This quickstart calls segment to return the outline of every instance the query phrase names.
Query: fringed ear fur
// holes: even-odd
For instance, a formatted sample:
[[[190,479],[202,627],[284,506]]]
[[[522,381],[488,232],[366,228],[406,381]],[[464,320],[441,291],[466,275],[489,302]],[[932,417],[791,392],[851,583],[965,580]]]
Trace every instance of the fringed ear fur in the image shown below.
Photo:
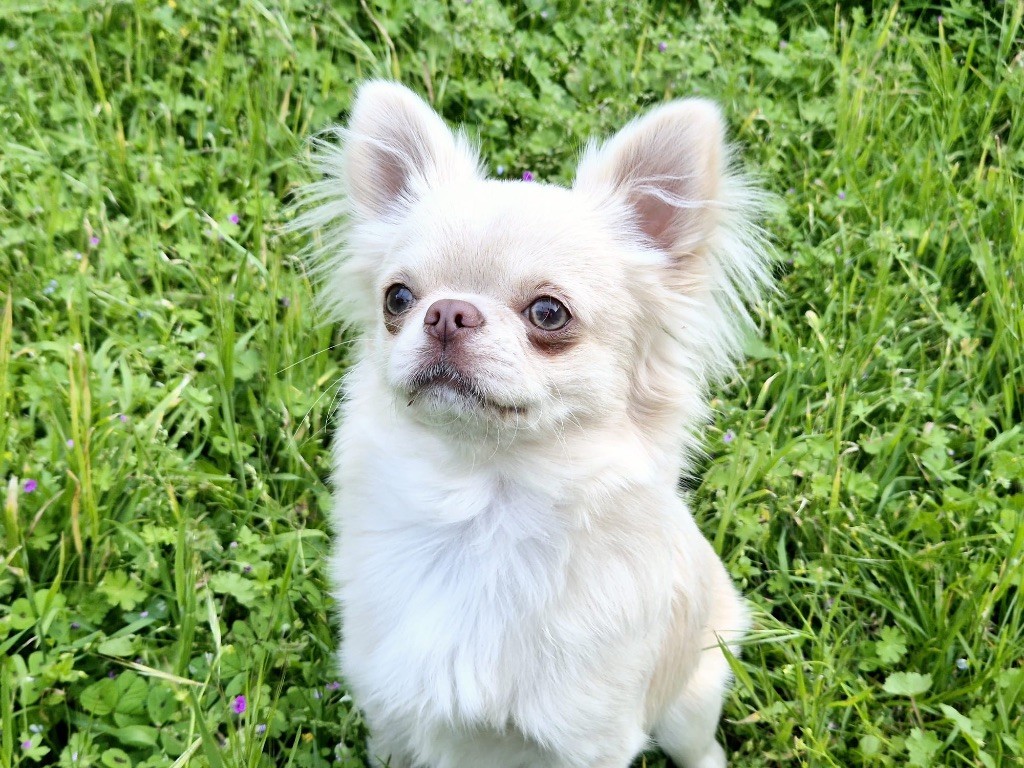
[[[625,209],[631,231],[644,247],[656,249],[669,258],[660,276],[659,326],[665,332],[654,340],[638,376],[637,400],[652,410],[683,401],[679,387],[691,375],[702,385],[730,374],[741,351],[743,336],[752,330],[746,306],[757,303],[770,283],[771,250],[758,223],[771,199],[730,167],[723,118],[716,104],[697,98],[667,103],[634,120],[603,145],[590,145],[581,160],[574,188],[615,201]]]
[[[319,179],[297,191],[295,203],[296,216],[287,229],[312,235],[304,254],[314,277],[321,283],[318,302],[325,317],[358,327],[370,327],[379,306],[373,294],[373,277],[391,237],[390,226],[415,202],[446,182],[479,178],[478,154],[461,133],[452,133],[437,114],[413,92],[400,84],[384,81],[370,81],[359,88],[347,126],[330,129],[311,141],[311,164]]]
[[[700,99],[687,99],[666,104],[633,121],[602,146],[592,145],[583,156],[574,188],[608,188],[622,195],[633,211],[637,227],[656,247],[674,256],[682,256],[698,246],[714,229],[724,161],[724,124],[718,107],[712,102]]]
[[[344,178],[354,215],[364,219],[385,218],[402,210],[428,190],[446,181],[478,176],[478,160],[475,152],[461,134],[453,134],[439,117],[422,99],[400,84],[384,81],[370,81],[359,89],[346,133]]]

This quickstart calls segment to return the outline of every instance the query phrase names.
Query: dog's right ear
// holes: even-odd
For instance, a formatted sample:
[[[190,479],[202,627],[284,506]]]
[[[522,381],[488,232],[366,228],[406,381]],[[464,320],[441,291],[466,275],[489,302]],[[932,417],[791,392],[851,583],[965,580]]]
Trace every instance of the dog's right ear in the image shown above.
[[[346,133],[344,177],[353,214],[362,219],[387,218],[403,210],[429,190],[446,182],[479,175],[477,154],[463,135],[452,133],[437,114],[418,96],[401,84],[385,81],[370,81],[359,88]]]

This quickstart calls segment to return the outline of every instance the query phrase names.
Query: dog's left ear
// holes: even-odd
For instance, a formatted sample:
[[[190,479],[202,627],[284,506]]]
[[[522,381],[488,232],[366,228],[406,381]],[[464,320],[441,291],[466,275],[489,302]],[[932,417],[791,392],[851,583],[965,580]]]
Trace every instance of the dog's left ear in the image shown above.
[[[656,246],[677,258],[693,253],[712,232],[717,220],[716,206],[724,164],[724,123],[718,107],[708,100],[687,99],[666,104],[633,121],[603,145],[589,147],[580,163],[574,188],[588,190],[607,189],[623,197],[634,213],[636,226]]]

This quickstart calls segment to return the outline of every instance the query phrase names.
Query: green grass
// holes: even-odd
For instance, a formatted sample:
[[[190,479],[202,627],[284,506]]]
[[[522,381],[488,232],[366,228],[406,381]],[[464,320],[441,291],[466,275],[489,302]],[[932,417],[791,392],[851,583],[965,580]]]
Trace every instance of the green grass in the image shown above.
[[[331,665],[335,631],[324,583],[327,433],[346,346],[311,310],[312,288],[294,240],[280,236],[293,190],[306,180],[304,138],[344,116],[357,82],[372,74],[400,77],[479,137],[491,168],[563,182],[584,139],[612,131],[645,106],[672,96],[700,94],[722,101],[745,158],[783,202],[769,226],[782,256],[778,293],[759,311],[764,335],[734,383],[720,395],[693,501],[699,519],[758,610],[758,629],[745,652],[722,731],[736,766],[1024,766],[1024,81],[1022,1],[839,8],[813,2],[681,8],[673,3],[538,3],[369,1],[365,3],[275,2],[10,0],[0,10],[0,475],[6,490],[0,542],[0,766],[359,766],[365,732]]]

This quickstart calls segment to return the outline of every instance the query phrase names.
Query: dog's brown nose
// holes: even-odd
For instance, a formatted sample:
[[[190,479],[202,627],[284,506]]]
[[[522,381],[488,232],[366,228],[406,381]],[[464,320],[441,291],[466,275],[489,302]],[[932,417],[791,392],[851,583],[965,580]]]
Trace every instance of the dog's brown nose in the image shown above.
[[[440,340],[443,346],[456,337],[464,334],[469,330],[482,326],[484,322],[484,317],[478,308],[466,301],[450,299],[443,299],[435,302],[428,308],[424,317],[424,331]]]

